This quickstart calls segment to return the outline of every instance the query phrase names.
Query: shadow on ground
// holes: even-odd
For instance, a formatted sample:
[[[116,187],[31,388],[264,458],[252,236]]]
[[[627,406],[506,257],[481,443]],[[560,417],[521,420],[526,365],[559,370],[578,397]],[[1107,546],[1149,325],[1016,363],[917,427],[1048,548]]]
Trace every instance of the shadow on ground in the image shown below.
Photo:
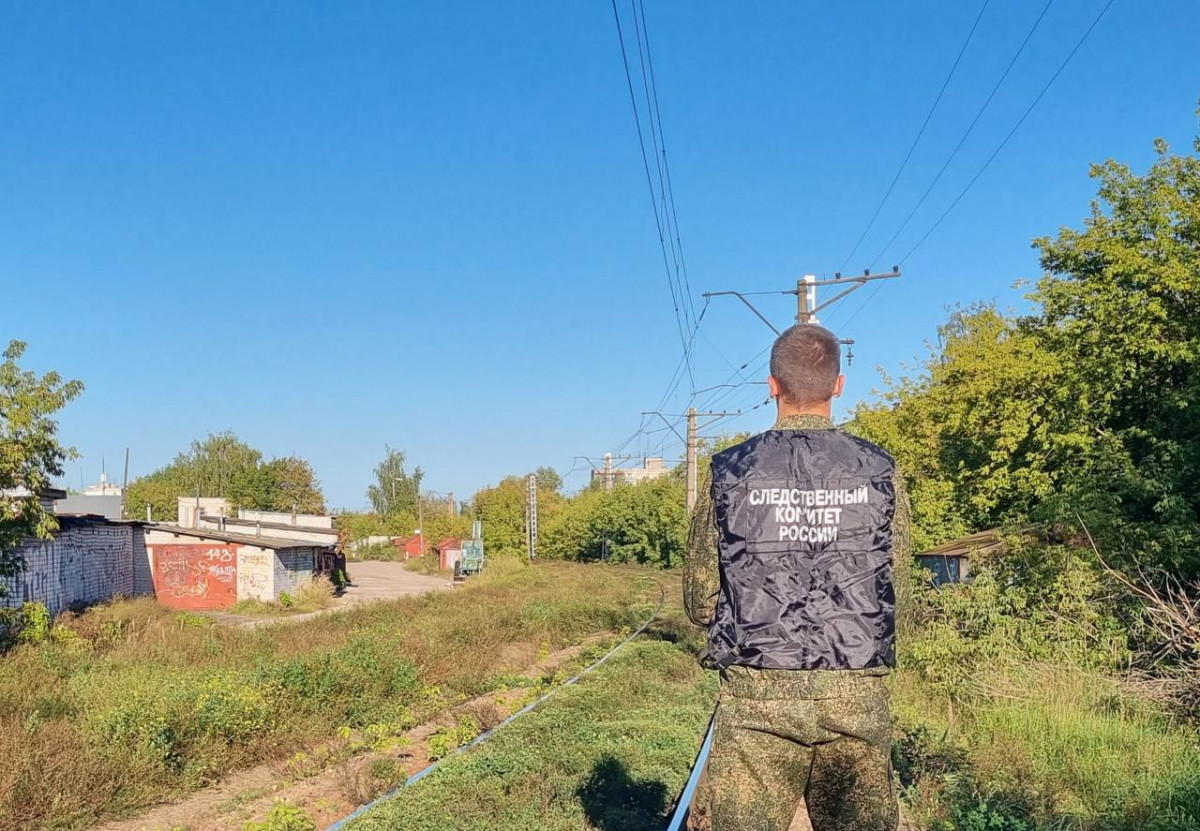
[[[623,762],[611,756],[604,756],[596,763],[587,779],[579,788],[577,792],[589,824],[604,831],[646,831],[648,817],[663,816],[668,807],[667,788],[662,782],[654,780],[641,781],[633,779]]]

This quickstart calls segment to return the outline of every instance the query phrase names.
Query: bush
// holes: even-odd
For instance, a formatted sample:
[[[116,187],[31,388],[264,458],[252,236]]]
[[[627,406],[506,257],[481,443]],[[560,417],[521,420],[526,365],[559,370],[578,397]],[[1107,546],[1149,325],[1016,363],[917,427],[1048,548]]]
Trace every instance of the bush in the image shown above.
[[[21,608],[21,627],[18,639],[22,642],[35,644],[44,642],[51,636],[52,628],[52,621],[47,607],[38,601],[31,603],[24,603]]]
[[[405,728],[430,720],[458,702],[495,687],[494,680],[525,671],[543,651],[558,650],[600,630],[612,635],[644,616],[647,591],[629,572],[546,563],[478,577],[461,590],[377,603],[284,626],[245,628],[216,624],[211,617],[173,612],[146,598],[99,605],[75,616],[63,615],[41,643],[15,644],[0,663],[0,829],[80,827],[131,814],[253,764],[286,759],[331,737],[341,727],[362,731],[374,745],[396,747]],[[477,731],[465,721],[455,725],[455,747]]]
[[[243,824],[243,831],[317,831],[316,824],[309,815],[299,808],[290,805],[284,802],[276,802],[264,823],[249,821]]]
[[[407,570],[422,574],[429,576],[449,576],[452,572],[449,570],[440,570],[440,558],[435,554],[429,554],[424,556],[413,558],[405,562],[404,566]]]
[[[427,744],[429,758],[436,761],[448,755],[458,748],[474,740],[481,733],[478,724],[472,716],[460,716],[455,726],[441,728],[430,737]]]
[[[51,617],[45,605],[39,602],[25,603],[16,608],[0,608],[0,651],[7,650],[18,643],[37,644],[46,642],[52,635],[52,622]]]
[[[925,623],[901,650],[901,660],[946,693],[961,694],[978,680],[980,667],[994,669],[997,662],[1062,661],[1090,670],[1109,671],[1129,664],[1128,632],[1121,622],[1099,568],[1082,551],[1065,546],[1024,546],[1015,540],[1008,555],[972,563],[973,582],[917,589],[914,598],[918,616]]]
[[[403,559],[405,553],[390,542],[381,542],[352,550],[352,560],[394,561]]]
[[[299,610],[308,611],[314,611],[328,608],[333,602],[335,595],[334,583],[325,575],[318,575],[310,582],[302,586],[297,590],[294,600],[294,607]]]

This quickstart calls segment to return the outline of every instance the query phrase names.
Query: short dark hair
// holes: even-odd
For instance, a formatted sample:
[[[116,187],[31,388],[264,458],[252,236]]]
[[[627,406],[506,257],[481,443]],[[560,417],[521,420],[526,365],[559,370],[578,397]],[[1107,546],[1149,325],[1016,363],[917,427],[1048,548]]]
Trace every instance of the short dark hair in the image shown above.
[[[822,327],[810,324],[797,324],[785,330],[773,344],[770,359],[770,373],[779,385],[781,396],[792,405],[803,405],[825,402],[831,398],[840,372],[840,343],[833,333]]]

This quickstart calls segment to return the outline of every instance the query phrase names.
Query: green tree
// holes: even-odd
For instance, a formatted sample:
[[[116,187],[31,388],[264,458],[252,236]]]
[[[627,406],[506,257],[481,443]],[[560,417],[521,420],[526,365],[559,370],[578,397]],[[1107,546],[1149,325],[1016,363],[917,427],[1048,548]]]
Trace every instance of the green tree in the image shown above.
[[[269,499],[271,510],[318,514],[325,513],[325,501],[315,472],[308,461],[295,456],[289,456],[275,459],[263,466],[263,473],[269,485]]]
[[[352,542],[371,536],[386,535],[391,533],[382,517],[372,512],[356,512],[344,511],[339,513],[335,521],[335,525],[343,542]]]
[[[82,392],[83,384],[76,380],[65,381],[56,371],[39,376],[31,371],[21,369],[18,363],[27,348],[25,342],[11,341],[3,353],[4,360],[0,365],[0,578],[9,577],[19,572],[25,565],[16,550],[27,537],[48,538],[58,526],[52,513],[44,509],[37,495],[49,486],[53,477],[63,475],[63,462],[74,457],[76,451],[60,444],[57,437],[58,425],[52,416]],[[3,490],[24,489],[34,495],[28,499],[2,495]],[[5,591],[0,583],[0,595]]]
[[[1034,332],[988,305],[954,312],[940,331],[940,348],[931,349],[919,376],[895,381],[886,377],[887,390],[881,401],[857,408],[850,430],[889,449],[905,474],[913,504],[914,543],[919,550],[966,533],[1027,515],[1041,502],[1056,493],[1087,440],[1087,427],[1080,422],[1067,367],[1058,354],[1044,348]]]
[[[552,558],[583,560],[607,559],[612,562],[648,564],[666,568],[681,565],[688,532],[688,519],[685,504],[685,485],[680,477],[668,476],[635,485],[620,484],[611,490],[587,489],[562,506],[555,518],[547,523],[540,542],[543,555]]]
[[[418,501],[423,473],[419,466],[410,474],[405,471],[405,453],[387,446],[385,458],[375,467],[376,482],[368,487],[368,497],[376,513],[386,518],[401,513],[417,517]]]
[[[507,476],[496,485],[483,488],[474,495],[470,512],[473,517],[482,521],[485,550],[489,555],[527,556],[528,492],[527,476]],[[537,495],[539,530],[552,525],[568,501],[561,493],[561,479],[551,468],[539,468],[537,475]]]
[[[469,537],[471,529],[472,518],[456,511],[451,514],[445,501],[427,497],[424,501],[424,514],[422,528],[426,554],[432,550],[432,545],[448,537]],[[409,530],[418,527],[414,524]]]
[[[1078,506],[1109,539],[1121,539],[1125,549],[1189,576],[1200,574],[1200,421],[1196,416],[1200,403],[1200,157],[1172,154],[1165,141],[1156,141],[1157,160],[1143,176],[1112,160],[1093,167],[1092,175],[1099,183],[1099,196],[1081,230],[1063,228],[1056,237],[1035,240],[1046,274],[1030,297],[1042,306],[1036,323],[1044,344],[1072,368],[1077,405],[1095,436],[1087,448],[1086,464],[1076,466],[1061,504],[1063,514]],[[1200,153],[1200,137],[1192,145]]]
[[[1200,157],[1172,155],[1160,140],[1157,160],[1143,176],[1112,160],[1093,168],[1100,194],[1081,230],[1063,228],[1056,237],[1035,240],[1046,273],[1029,296],[1035,308],[1023,317],[1007,317],[988,305],[954,312],[917,376],[886,382],[883,400],[857,409],[852,429],[891,450],[911,482],[917,548],[983,527],[1030,518],[1074,525],[1081,514],[1113,557],[1157,565],[1186,580],[1200,575],[1200,422],[1193,416],[1200,404]]]
[[[485,552],[487,556],[526,556],[526,530],[527,486],[524,477],[509,476],[496,485],[483,488],[476,493],[473,499],[474,517],[482,521]]]
[[[286,511],[323,512],[325,501],[310,463],[297,457],[285,457],[263,463],[263,453],[243,442],[230,431],[194,441],[188,452],[180,454],[167,466],[133,481],[125,495],[126,513],[131,518],[143,518],[146,504],[151,506],[152,518],[158,520],[175,519],[178,497],[195,495],[227,498],[233,508]]]
[[[537,467],[534,473],[537,478],[538,489],[557,494],[561,494],[564,483],[562,478],[554,468],[547,466]]]

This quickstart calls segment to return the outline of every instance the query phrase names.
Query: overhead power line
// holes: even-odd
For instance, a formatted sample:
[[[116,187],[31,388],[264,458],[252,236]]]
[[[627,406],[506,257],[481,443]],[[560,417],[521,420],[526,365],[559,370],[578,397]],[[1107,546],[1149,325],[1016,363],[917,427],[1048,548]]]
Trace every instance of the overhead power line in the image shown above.
[[[1015,134],[1045,95],[1104,17],[1116,0],[1109,0],[1031,103],[988,158],[953,201],[926,232],[901,259],[901,264],[910,257],[940,225],[966,195]]]
[[[663,229],[663,224],[651,175],[639,110],[637,105],[636,96],[616,0],[612,0],[612,8],[618,36],[623,64],[643,163],[644,172],[649,192],[665,270],[672,299],[680,341],[684,351],[684,361],[690,371],[690,363],[688,353],[688,339],[685,333],[684,320],[681,313],[675,279],[671,271],[670,261],[667,252],[667,244]]]
[[[972,120],[939,170],[908,214],[879,252],[871,261],[872,266],[879,261],[907,226],[934,189],[980,120],[1042,22],[1054,0],[1048,0],[1035,20],[1018,48]]]
[[[989,0],[984,1],[947,75],[909,149],[867,224],[839,269],[844,271],[851,260],[874,225],[881,211],[887,202],[912,156],[941,101],[971,41],[988,6]]]
[[[673,224],[675,247],[678,253],[678,268],[676,278],[678,284],[681,278],[684,293],[694,326],[698,324],[682,242],[666,146],[653,61],[643,0],[636,0],[640,10],[642,38],[645,42],[646,62],[649,68],[649,79],[653,102],[654,122],[657,126],[660,153],[666,186],[666,199],[669,204],[670,218]],[[645,70],[642,76],[645,80]],[[635,12],[635,25],[637,20]]]
[[[917,251],[957,206],[992,163],[1026,120],[1117,0],[1108,0],[1040,91],[998,145],[945,210],[931,226],[899,260],[901,265]],[[845,323],[849,324],[874,297],[881,287],[876,287]]]

